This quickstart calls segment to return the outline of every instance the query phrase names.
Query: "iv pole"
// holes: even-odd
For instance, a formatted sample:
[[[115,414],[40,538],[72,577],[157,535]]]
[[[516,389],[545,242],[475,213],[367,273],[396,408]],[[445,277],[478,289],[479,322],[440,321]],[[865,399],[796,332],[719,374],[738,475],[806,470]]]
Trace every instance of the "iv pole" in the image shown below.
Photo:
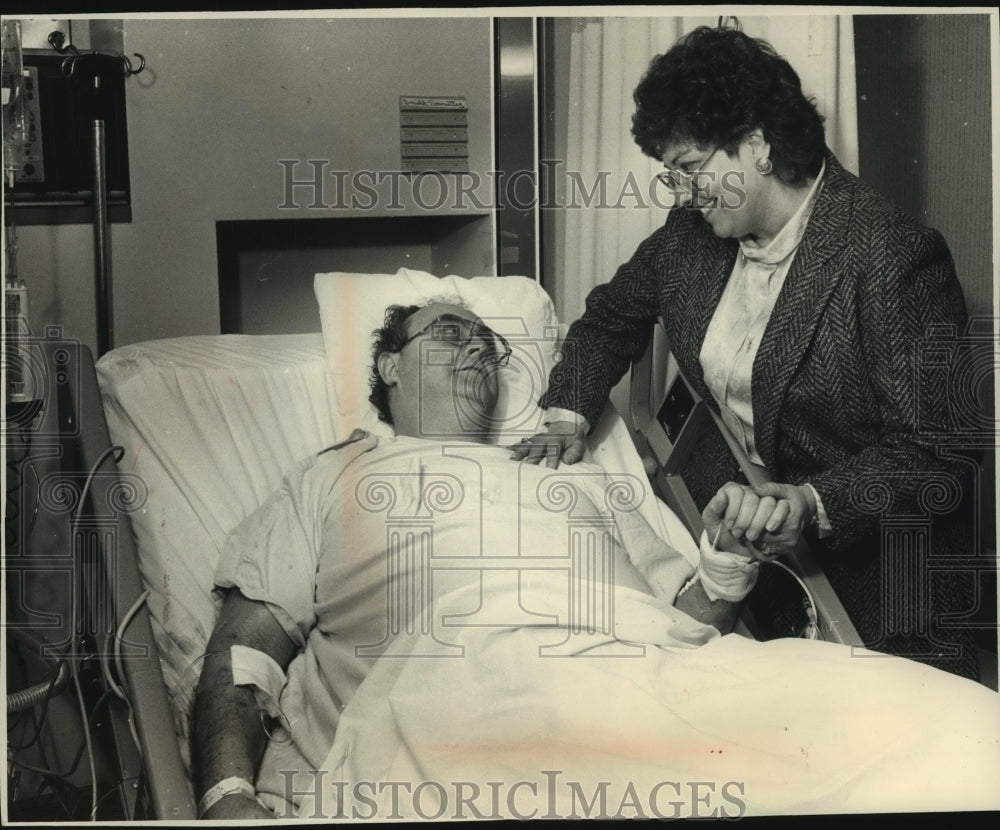
[[[81,53],[71,45],[66,45],[64,32],[54,31],[48,37],[49,44],[60,54],[71,53],[62,64],[62,74],[80,85],[88,118],[91,120],[91,133],[94,211],[95,283],[97,318],[97,358],[114,347],[113,296],[111,276],[110,242],[108,233],[105,118],[106,96],[101,94],[103,81],[114,76],[139,74],[145,67],[145,59],[139,53],[134,54],[141,62],[135,70],[126,56],[113,56],[97,52]]]

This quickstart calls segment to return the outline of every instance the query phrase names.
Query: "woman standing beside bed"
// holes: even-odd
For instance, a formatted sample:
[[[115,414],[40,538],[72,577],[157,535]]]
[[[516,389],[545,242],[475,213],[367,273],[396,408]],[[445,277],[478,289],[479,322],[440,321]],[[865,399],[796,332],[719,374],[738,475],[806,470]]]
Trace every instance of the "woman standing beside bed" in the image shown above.
[[[944,238],[893,207],[843,168],[825,144],[822,118],[803,94],[795,71],[769,44],[733,30],[699,28],[654,60],[636,89],[632,133],[645,154],[664,162],[662,180],[675,194],[677,207],[609,281],[590,292],[585,313],[569,330],[564,356],[541,403],[549,409],[549,430],[516,447],[512,457],[555,464],[580,460],[583,437],[606,403],[611,389],[644,350],[660,315],[682,373],[706,402],[716,410],[753,461],[767,467],[776,483],[756,491],[742,486],[743,508],[730,508],[735,533],[754,543],[761,560],[789,551],[805,533],[867,647],[899,654],[969,677],[978,677],[978,659],[971,632],[941,625],[942,614],[960,615],[974,604],[973,580],[940,564],[975,551],[967,510],[972,482],[965,465],[941,454],[933,436],[949,432],[947,388],[920,379],[920,345],[932,326],[949,326],[960,335],[967,324],[964,298]],[[703,447],[686,481],[700,507],[737,471],[722,438]],[[883,513],[912,528],[929,519],[931,551],[889,550],[882,538]],[[951,509],[936,514],[927,506],[933,489],[953,495]]]

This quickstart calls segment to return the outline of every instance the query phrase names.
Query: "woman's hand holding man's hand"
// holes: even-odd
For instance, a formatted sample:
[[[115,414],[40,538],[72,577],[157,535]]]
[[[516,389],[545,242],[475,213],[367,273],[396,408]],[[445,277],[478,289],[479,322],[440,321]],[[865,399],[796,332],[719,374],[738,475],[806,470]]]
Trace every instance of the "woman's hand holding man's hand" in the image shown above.
[[[710,538],[714,538],[720,522],[723,528],[724,538],[758,560],[767,561],[794,549],[804,530],[812,520],[817,510],[814,495],[809,487],[773,482],[753,487],[730,482],[721,488],[706,508],[703,515]]]

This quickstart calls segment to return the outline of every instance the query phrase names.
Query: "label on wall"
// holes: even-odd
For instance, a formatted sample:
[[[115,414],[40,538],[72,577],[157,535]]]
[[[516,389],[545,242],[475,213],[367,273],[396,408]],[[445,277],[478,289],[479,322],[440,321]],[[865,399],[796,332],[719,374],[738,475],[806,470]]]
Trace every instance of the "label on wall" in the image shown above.
[[[399,98],[400,119],[401,163],[403,171],[416,172],[468,172],[468,162],[467,99],[461,96],[427,96],[405,95]]]
[[[438,110],[467,111],[467,103],[465,97],[418,96],[400,96],[400,110]]]

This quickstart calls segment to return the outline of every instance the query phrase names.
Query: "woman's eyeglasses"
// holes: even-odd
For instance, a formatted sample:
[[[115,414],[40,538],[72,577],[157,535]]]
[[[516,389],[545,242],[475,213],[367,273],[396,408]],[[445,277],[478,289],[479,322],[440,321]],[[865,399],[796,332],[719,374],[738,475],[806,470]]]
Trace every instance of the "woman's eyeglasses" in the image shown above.
[[[461,350],[474,340],[482,342],[485,349],[483,359],[498,367],[503,367],[508,364],[512,350],[506,339],[479,321],[467,319],[449,314],[443,314],[412,335],[400,346],[400,350],[419,336],[428,332],[431,340],[447,343]]]
[[[697,187],[697,178],[703,171],[705,167],[720,149],[716,147],[695,171],[687,171],[677,168],[667,167],[665,171],[657,175],[657,179],[673,191],[680,193],[689,194]]]

